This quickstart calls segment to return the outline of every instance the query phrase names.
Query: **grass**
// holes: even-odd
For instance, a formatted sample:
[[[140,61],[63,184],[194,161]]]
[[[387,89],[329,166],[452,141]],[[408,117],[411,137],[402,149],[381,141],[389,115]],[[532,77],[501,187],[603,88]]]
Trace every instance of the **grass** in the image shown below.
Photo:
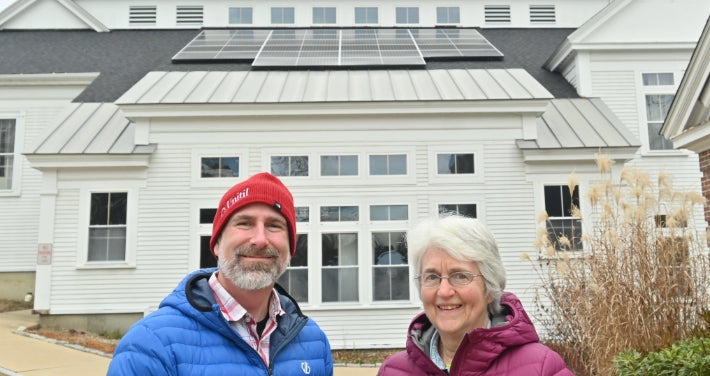
[[[550,235],[547,214],[542,212],[539,236],[536,242],[538,250],[536,256],[522,255],[531,261],[543,281],[538,291],[537,306],[540,318],[549,336],[548,342],[555,343],[558,350],[579,375],[617,375],[613,362],[614,355],[632,349],[645,353],[658,350],[709,326],[702,316],[710,307],[710,267],[707,252],[707,234],[696,230],[704,224],[695,224],[693,219],[702,216],[703,197],[697,193],[674,190],[671,176],[662,172],[653,180],[647,173],[628,167],[622,169],[617,180],[612,179],[611,160],[599,154],[597,160],[601,176],[598,183],[587,188],[591,216],[583,218],[578,208],[572,207],[571,215],[582,219],[584,249],[573,249],[575,243],[564,237],[555,238]],[[577,190],[577,178],[573,173],[568,181],[569,192]]]

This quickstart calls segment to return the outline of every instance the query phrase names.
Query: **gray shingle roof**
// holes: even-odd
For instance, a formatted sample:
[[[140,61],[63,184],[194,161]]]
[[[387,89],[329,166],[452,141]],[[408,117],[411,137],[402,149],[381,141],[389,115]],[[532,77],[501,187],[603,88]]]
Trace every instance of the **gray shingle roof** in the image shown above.
[[[14,31],[0,30],[0,74],[15,74],[101,72],[100,76],[76,98],[74,102],[113,102],[150,71],[250,71],[250,63],[188,64],[173,64],[171,58],[197,34],[197,30],[116,30],[106,33],[82,30]],[[428,63],[425,69],[525,69],[557,98],[577,98],[575,90],[559,73],[546,71],[542,67],[545,60],[573,29],[480,29],[481,33],[506,56],[502,61],[441,61]]]

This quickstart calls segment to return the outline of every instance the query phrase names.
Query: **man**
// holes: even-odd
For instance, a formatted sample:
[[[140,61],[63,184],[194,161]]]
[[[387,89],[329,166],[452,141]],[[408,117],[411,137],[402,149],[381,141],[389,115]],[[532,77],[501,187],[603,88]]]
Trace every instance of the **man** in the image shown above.
[[[314,321],[303,315],[295,301],[275,283],[287,267],[296,247],[296,219],[292,195],[279,179],[269,173],[259,173],[231,188],[222,197],[214,220],[210,247],[218,262],[218,268],[199,270],[188,275],[160,305],[159,309],[136,323],[119,343],[108,371],[108,375],[333,375],[333,362],[327,337]]]

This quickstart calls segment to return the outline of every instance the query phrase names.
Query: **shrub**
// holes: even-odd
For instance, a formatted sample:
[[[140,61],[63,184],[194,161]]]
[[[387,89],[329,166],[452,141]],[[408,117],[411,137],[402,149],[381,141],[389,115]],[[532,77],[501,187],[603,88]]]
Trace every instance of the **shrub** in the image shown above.
[[[583,249],[574,249],[576,242],[562,236],[555,237],[554,228],[544,212],[540,215],[541,224],[536,246],[536,257],[522,256],[531,260],[543,283],[538,288],[536,305],[539,321],[545,329],[547,343],[555,343],[571,351],[570,357],[586,369],[574,369],[578,374],[595,375],[612,375],[616,373],[613,357],[630,348],[645,354],[666,347],[681,339],[690,338],[693,332],[706,327],[701,315],[710,305],[708,256],[706,251],[707,237],[694,226],[694,218],[702,217],[703,197],[697,193],[674,191],[670,174],[659,173],[657,182],[653,182],[648,174],[629,167],[621,169],[617,182],[612,182],[611,160],[603,155],[597,155],[596,160],[601,176],[599,182],[587,188],[591,218],[583,218],[578,208],[573,206],[571,215],[581,219],[586,230],[582,238]],[[577,177],[572,173],[568,187],[570,193],[577,188]]]
[[[627,351],[615,357],[614,361],[620,376],[672,375],[685,376],[705,376],[710,375],[710,338],[695,338],[697,339],[682,340],[656,352],[651,352],[644,355],[636,350]]]

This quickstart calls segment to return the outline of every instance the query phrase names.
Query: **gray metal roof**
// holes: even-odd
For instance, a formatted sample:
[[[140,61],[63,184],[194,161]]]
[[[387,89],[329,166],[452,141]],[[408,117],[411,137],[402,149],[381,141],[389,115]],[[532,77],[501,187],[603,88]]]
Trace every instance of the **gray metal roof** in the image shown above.
[[[523,69],[441,69],[437,70],[371,70],[299,71],[200,72],[151,72],[117,100],[116,104],[235,103],[285,103],[383,101],[437,101],[460,100],[505,100],[550,99],[552,95]]]
[[[110,155],[125,154],[151,154],[155,149],[155,145],[136,145],[134,141],[134,124],[129,121],[115,104],[109,103],[73,103],[70,107],[65,116],[59,121],[53,124],[44,134],[40,141],[25,154],[48,154],[77,155],[84,154],[106,154]]]
[[[544,150],[572,148],[636,148],[640,146],[639,140],[633,136],[599,99],[553,99],[537,123],[538,135],[537,140],[518,140],[518,146],[525,150]],[[27,154],[61,154],[65,155],[94,154],[148,154],[154,151],[155,145],[134,145],[134,126],[123,114],[116,104],[83,103],[73,104],[67,115],[47,131],[37,146],[30,149]]]
[[[518,146],[522,149],[552,149],[575,148],[621,148],[638,147],[642,144],[639,139],[631,133],[604,103],[600,98],[585,99],[578,98],[576,99],[556,99],[552,100],[541,117],[537,121],[537,140],[518,140]]]

